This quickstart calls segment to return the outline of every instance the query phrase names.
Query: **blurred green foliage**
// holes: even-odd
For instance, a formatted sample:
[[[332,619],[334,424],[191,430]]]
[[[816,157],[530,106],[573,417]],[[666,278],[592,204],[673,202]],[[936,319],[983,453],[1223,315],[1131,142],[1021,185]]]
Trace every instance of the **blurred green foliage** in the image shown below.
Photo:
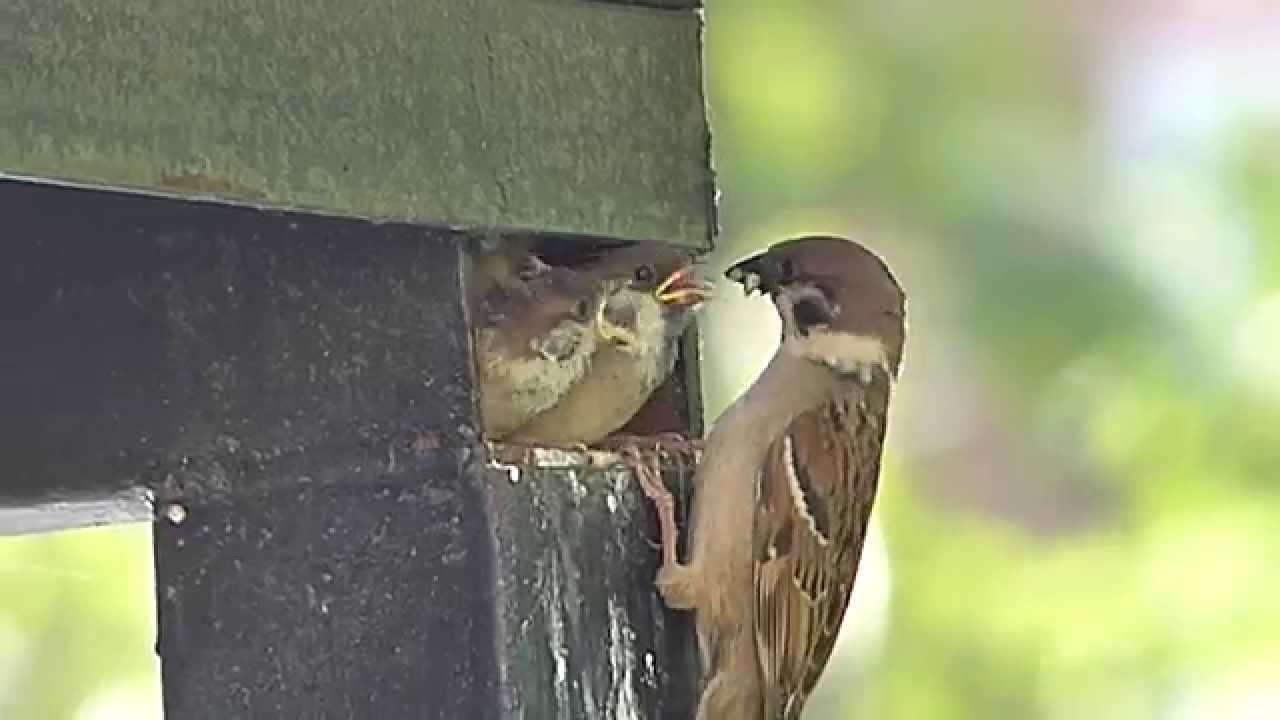
[[[987,2],[954,4],[852,2],[766,3],[709,2],[707,42],[716,154],[724,195],[720,257],[727,260],[788,234],[819,230],[851,234],[886,255],[908,290],[911,329],[878,515],[886,536],[888,574],[859,579],[891,587],[886,607],[854,603],[845,632],[870,648],[841,653],[814,701],[813,718],[976,719],[1244,718],[1241,708],[1276,707],[1280,678],[1280,574],[1272,570],[1280,549],[1280,186],[1280,105],[1241,108],[1215,107],[1220,123],[1162,135],[1143,127],[1143,112],[1163,99],[1114,94],[1135,67],[1165,66],[1179,88],[1178,45],[1152,60],[1138,41],[1145,22],[1066,4]],[[742,386],[728,343],[751,327],[732,312],[712,309],[707,370],[711,407],[722,407]],[[1227,104],[1233,78],[1208,59]],[[884,629],[867,641],[855,636],[886,613]],[[1190,97],[1188,116],[1220,98]]]
[[[1218,95],[1189,99],[1188,116],[1212,104],[1220,120],[1207,128],[1142,135],[1143,117],[1179,114],[1142,95],[1144,83],[1118,84],[1137,65],[1167,67],[1179,89],[1178,63],[1138,53],[1145,20],[1078,4],[988,0],[976,3],[707,0],[707,66],[717,168],[724,195],[718,260],[726,261],[792,232],[831,231],[855,235],[887,256],[912,297],[907,367],[897,398],[876,527],[883,531],[884,572],[865,569],[836,659],[812,704],[811,718],[1092,720],[1164,718],[1230,720],[1273,716],[1280,700],[1280,572],[1280,243],[1280,103],[1218,107]],[[0,717],[70,719],[83,699],[120,681],[154,704],[151,601],[145,529],[128,528],[0,542]],[[754,374],[759,358],[740,348],[745,333],[767,346],[757,329],[768,308],[728,298],[706,318],[708,408],[722,408]],[[874,587],[888,588],[885,603],[875,603]],[[1223,88],[1242,78],[1216,75]]]
[[[159,717],[158,665],[152,650],[155,635],[149,527],[134,525],[0,539],[0,717],[10,720],[106,720],[110,718],[141,720]]]

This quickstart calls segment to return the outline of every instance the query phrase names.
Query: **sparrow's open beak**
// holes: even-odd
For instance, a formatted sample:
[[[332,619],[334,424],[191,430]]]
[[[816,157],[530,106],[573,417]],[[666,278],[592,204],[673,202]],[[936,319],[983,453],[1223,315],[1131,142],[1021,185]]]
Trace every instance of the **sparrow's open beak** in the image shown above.
[[[744,293],[748,296],[758,291],[763,294],[772,292],[776,285],[776,279],[772,270],[772,264],[763,253],[748,258],[739,262],[725,271],[725,277],[734,282],[738,283],[743,287]]]
[[[659,284],[655,290],[655,295],[663,304],[690,305],[697,305],[712,297],[714,286],[702,276],[696,265],[690,264],[679,269],[672,273]]]

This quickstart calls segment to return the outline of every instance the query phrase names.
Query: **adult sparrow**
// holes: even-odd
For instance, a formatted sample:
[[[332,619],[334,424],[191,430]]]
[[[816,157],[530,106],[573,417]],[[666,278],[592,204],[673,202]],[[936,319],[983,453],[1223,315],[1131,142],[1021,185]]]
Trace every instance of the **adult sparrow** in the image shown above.
[[[657,475],[641,472],[641,479],[659,511],[663,558],[656,584],[669,607],[694,610],[705,679],[697,716],[701,720],[794,720],[829,659],[852,590],[877,485],[891,388],[899,374],[905,335],[905,295],[885,263],[858,243],[837,237],[809,236],[784,241],[731,267],[725,274],[747,290],[768,293],[781,317],[781,345],[756,381],[714,424],[695,475],[689,558],[678,563],[672,501]]]

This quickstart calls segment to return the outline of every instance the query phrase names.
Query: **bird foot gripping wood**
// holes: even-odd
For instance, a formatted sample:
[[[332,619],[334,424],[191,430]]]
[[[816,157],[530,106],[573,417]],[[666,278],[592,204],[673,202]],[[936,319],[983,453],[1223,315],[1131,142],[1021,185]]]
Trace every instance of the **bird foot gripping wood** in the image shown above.
[[[674,455],[681,455],[700,456],[703,448],[703,440],[696,438],[690,438],[676,432],[667,432],[649,436],[641,436],[625,434],[618,434],[610,436],[601,441],[601,446],[622,453],[632,448],[647,447],[656,452],[663,452]]]
[[[691,568],[680,563],[677,556],[678,531],[674,514],[674,499],[663,482],[656,458],[652,456],[646,458],[638,448],[631,446],[621,451],[625,461],[633,470],[646,496],[653,504],[658,516],[660,534],[661,564],[654,582],[668,607],[680,610],[693,609],[696,605],[698,578]]]
[[[690,610],[697,608],[697,595],[696,591],[698,578],[690,567],[677,562],[663,563],[656,576],[655,584],[665,603],[670,608],[680,610]]]
[[[675,504],[674,497],[667,489],[663,480],[657,458],[652,455],[647,457],[635,445],[622,448],[621,453],[625,463],[632,469],[644,493],[654,506],[658,516],[662,562],[664,567],[676,564],[677,532],[674,510]]]
[[[681,476],[685,475],[687,468],[686,464],[691,458],[696,465],[701,456],[703,444],[701,439],[689,438],[676,432],[667,432],[654,435],[641,436],[625,434],[612,435],[600,442],[601,446],[619,453],[624,459],[638,457],[638,451],[642,448],[650,450],[655,456],[649,461],[656,472],[659,467],[659,461],[665,456],[674,459]],[[634,466],[635,462],[627,462]]]

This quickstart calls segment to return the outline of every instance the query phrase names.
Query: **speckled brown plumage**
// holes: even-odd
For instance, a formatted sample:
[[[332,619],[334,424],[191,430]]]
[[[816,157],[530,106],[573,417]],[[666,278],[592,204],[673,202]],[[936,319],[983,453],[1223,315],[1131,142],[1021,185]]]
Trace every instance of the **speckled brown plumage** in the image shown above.
[[[712,426],[696,476],[689,559],[681,565],[675,558],[671,502],[649,483],[664,531],[663,563],[656,584],[670,608],[694,610],[705,683],[697,712],[698,720],[795,720],[823,671],[847,609],[876,492],[891,387],[899,372],[905,334],[905,296],[884,262],[857,243],[834,237],[806,237],[779,243],[766,252],[736,264],[727,275],[748,290],[769,293],[781,318],[782,336],[778,350],[752,386]]]
[[[881,370],[864,386],[852,387],[823,406],[796,417],[785,435],[772,445],[760,476],[760,493],[754,523],[754,631],[766,704],[764,718],[794,720],[828,661],[850,599],[877,488],[889,393],[889,375]]]

